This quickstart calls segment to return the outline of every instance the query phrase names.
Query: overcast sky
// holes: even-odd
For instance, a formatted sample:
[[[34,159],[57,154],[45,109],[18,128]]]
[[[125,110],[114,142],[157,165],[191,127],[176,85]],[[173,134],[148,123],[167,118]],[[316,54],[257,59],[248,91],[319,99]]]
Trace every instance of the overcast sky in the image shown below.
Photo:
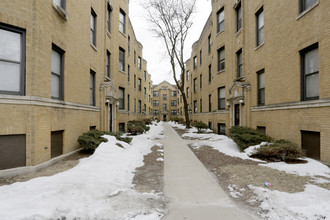
[[[148,70],[149,74],[151,74],[154,85],[158,84],[164,80],[174,84],[174,81],[171,72],[171,68],[162,40],[155,37],[154,33],[150,31],[151,24],[145,19],[146,11],[141,7],[140,3],[144,0],[130,0],[130,10],[129,14],[137,39],[137,40],[143,44],[143,58],[147,60],[148,64]],[[185,56],[185,60],[190,59],[191,51],[191,47],[194,42],[197,41],[206,22],[211,12],[211,0],[197,0],[196,5],[197,12],[193,16],[193,25],[189,32],[188,37],[186,41]]]

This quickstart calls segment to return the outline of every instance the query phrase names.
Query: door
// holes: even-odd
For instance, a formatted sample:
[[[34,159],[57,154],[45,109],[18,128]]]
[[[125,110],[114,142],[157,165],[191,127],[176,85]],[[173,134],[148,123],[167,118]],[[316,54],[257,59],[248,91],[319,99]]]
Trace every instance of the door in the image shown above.
[[[167,115],[165,113],[163,116],[163,121],[167,121]]]
[[[53,158],[59,156],[63,154],[63,131],[53,131],[55,132],[51,132],[51,158]]]
[[[26,166],[26,135],[1,135],[0,138],[0,170],[4,169],[8,169],[17,167]]]
[[[234,122],[235,126],[240,126],[240,106],[239,104],[235,104],[234,107]]]
[[[302,149],[306,151],[306,156],[313,159],[320,160],[320,133],[318,132],[305,131],[301,131],[302,147]]]
[[[109,106],[109,131],[112,132],[113,130],[113,106],[111,103]]]

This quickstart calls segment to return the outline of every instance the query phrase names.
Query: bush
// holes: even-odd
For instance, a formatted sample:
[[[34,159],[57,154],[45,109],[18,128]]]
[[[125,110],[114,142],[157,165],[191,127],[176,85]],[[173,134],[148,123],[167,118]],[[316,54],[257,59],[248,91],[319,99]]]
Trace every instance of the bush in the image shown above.
[[[144,121],[137,121],[133,120],[135,121],[129,121],[128,124],[128,132],[133,135],[141,134],[149,130],[151,128],[147,126]]]
[[[278,140],[273,144],[267,144],[269,145],[261,146],[258,150],[257,148],[257,152],[250,156],[252,157],[273,162],[283,161],[286,162],[294,162],[299,160],[297,159],[303,155],[303,154],[301,150],[298,146],[298,145],[287,140],[286,140],[280,139],[282,140]]]
[[[106,134],[108,135],[115,136],[117,140],[124,141],[122,142],[130,143],[132,139],[133,138],[127,137],[121,137],[122,133],[115,133],[102,131],[96,130],[91,130],[91,131],[84,133],[78,139],[79,144],[87,151],[90,152],[94,152],[97,147],[103,142],[107,142],[107,139],[102,137],[102,136]]]
[[[201,121],[199,122],[193,122],[190,124],[198,129],[198,133],[202,133],[202,129],[207,129],[208,127],[209,126]]]
[[[143,120],[145,124],[146,125],[150,125],[152,123],[152,119],[146,118],[144,119]]]
[[[180,124],[184,124],[185,122],[186,121],[182,118],[174,117],[176,118],[172,118],[172,121],[174,121]]]
[[[246,127],[236,126],[235,127],[231,127],[229,130],[229,136],[233,139],[240,149],[242,151],[251,146],[260,144],[262,142],[271,142],[272,138],[262,133],[255,129],[250,128]]]

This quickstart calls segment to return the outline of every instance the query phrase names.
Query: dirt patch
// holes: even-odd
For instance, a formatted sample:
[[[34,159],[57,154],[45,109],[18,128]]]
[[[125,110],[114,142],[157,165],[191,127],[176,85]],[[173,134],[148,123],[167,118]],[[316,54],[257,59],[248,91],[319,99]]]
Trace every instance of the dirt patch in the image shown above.
[[[163,193],[164,179],[164,152],[163,147],[161,147],[157,145],[151,148],[152,152],[144,157],[144,166],[140,167],[135,170],[135,175],[133,179],[133,184],[135,185],[135,189],[138,191],[143,192],[148,192]]]
[[[83,151],[79,151],[79,152],[73,154],[67,157],[63,160],[59,162],[48,167],[42,169],[36,172],[29,173],[27,174],[19,175],[11,177],[0,178],[0,186],[4,185],[8,185],[17,182],[25,182],[31,179],[44,176],[51,176],[58,173],[65,171],[74,167],[79,163],[79,159],[87,157],[91,155],[92,154]]]
[[[259,166],[260,163],[250,160],[244,160],[240,158],[232,157],[226,155],[208,146],[204,146],[198,149],[189,146],[198,158],[211,173],[215,176],[222,188],[224,190],[229,194],[234,201],[240,205],[248,208],[258,214],[263,212],[260,207],[260,202],[256,196],[248,186],[252,185],[260,187],[265,187],[263,182],[268,182],[272,183],[273,187],[266,187],[271,190],[276,190],[289,193],[295,193],[304,191],[306,184],[310,183],[311,179],[310,177],[306,177],[285,173],[287,172],[272,169],[267,167]]]

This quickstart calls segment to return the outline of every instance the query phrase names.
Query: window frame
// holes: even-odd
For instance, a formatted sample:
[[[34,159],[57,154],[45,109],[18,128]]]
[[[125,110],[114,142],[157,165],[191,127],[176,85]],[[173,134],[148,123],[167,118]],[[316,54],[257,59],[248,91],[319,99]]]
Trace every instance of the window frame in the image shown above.
[[[93,8],[91,8],[91,24],[90,28],[91,34],[91,39],[90,43],[94,46],[96,47],[96,40],[97,24],[97,15]],[[92,20],[93,22],[93,27],[92,24]]]
[[[217,52],[218,52],[218,72],[223,71],[226,69],[225,60],[225,46],[224,46],[220,48],[219,48]],[[223,52],[224,56],[222,60],[221,58],[221,52]],[[221,68],[222,62],[223,64],[223,68]]]
[[[167,99],[167,94],[163,94],[163,100],[166,101]]]
[[[193,59],[193,68],[196,69],[197,67],[197,56],[194,56]]]
[[[226,135],[226,124],[224,123],[218,123],[218,134],[221,135]],[[224,132],[221,132],[221,127],[224,128]]]
[[[222,7],[222,8],[218,10],[217,15],[217,33],[221,33],[220,32],[224,31],[225,27],[225,16],[224,7]],[[221,21],[220,19],[222,12],[223,14],[223,18]],[[222,26],[221,26],[223,23],[223,28],[221,29]]]
[[[299,0],[299,14],[300,14],[306,11],[310,8],[311,8],[316,5],[319,1],[317,0],[313,0],[316,1],[312,4],[308,6],[306,4],[306,0]]]
[[[208,39],[208,51],[210,54],[212,47],[212,38],[211,34],[209,34]]]
[[[225,110],[226,104],[226,96],[225,87],[219,87],[218,90],[218,110]],[[221,91],[224,91],[224,97],[221,97]]]
[[[106,22],[107,28],[108,33],[111,33],[111,16],[112,8],[108,2],[107,7],[107,15],[106,20],[107,18]]]
[[[200,89],[202,89],[202,74],[200,74]]]
[[[141,92],[142,92],[142,82],[141,78],[138,78],[138,91]]]
[[[142,61],[140,56],[138,56],[138,67],[140,71],[142,68]]]
[[[60,75],[56,74],[51,71],[51,75],[55,74],[59,76],[59,97],[54,97],[51,93],[51,98],[54,99],[60,100],[64,100],[64,57],[65,51],[61,49],[61,48],[54,44],[52,44],[52,51],[54,51],[60,54]]]
[[[126,14],[124,10],[120,8],[119,13],[119,32],[120,32],[125,35],[126,33]],[[123,17],[123,21],[121,21],[121,16]],[[120,29],[122,28],[123,30]]]
[[[264,22],[265,24],[264,15],[264,10],[263,6],[257,11],[256,16],[256,45],[257,47],[263,44],[264,42]],[[262,13],[263,17],[263,26],[259,28],[259,17]],[[259,35],[259,33],[263,32],[263,37],[262,42]]]
[[[242,11],[241,2],[239,2],[239,3],[236,7],[235,9],[236,13],[236,32],[239,32],[241,30],[242,26]]]
[[[194,78],[194,92],[197,92],[197,78]]]
[[[96,73],[92,70],[90,70],[90,105],[92,106],[96,106],[96,96],[95,98],[96,94],[95,86],[96,82],[95,84]]]
[[[20,79],[19,84],[19,91],[0,90],[0,94],[25,96],[25,89],[26,71],[25,73],[26,67],[26,31],[23,29],[1,23],[0,24],[0,29],[18,34],[20,34],[20,53],[21,53],[19,62],[12,60],[4,59],[0,59],[0,62],[11,63],[19,64],[19,75]],[[64,69],[61,68],[62,73]]]
[[[243,64],[242,49],[241,49],[236,52],[237,64],[237,78],[239,78],[243,77],[243,73],[242,68]]]
[[[119,47],[119,63],[118,68],[119,66],[119,71],[125,72],[125,49],[124,49],[121,47]],[[122,66],[122,70],[121,68]]]
[[[119,87],[118,94],[119,110],[125,110],[125,88],[123,87]],[[123,93],[122,97],[121,99],[120,94],[121,90]]]
[[[209,77],[208,80],[209,78],[209,83],[212,82],[212,66],[210,63],[209,68]]]
[[[106,59],[106,75],[109,79],[111,75],[111,68],[110,70],[111,66],[110,67],[111,63],[111,54],[109,50],[107,50]]]
[[[257,101],[258,106],[264,106],[265,104],[265,71],[263,68],[262,70],[258,71],[257,74],[257,86],[258,94]],[[263,74],[264,78],[263,76],[264,82],[264,87],[260,87],[261,74],[262,76]]]
[[[200,113],[202,113],[202,99],[200,99]]]
[[[212,112],[212,94],[209,94],[209,112]]]

